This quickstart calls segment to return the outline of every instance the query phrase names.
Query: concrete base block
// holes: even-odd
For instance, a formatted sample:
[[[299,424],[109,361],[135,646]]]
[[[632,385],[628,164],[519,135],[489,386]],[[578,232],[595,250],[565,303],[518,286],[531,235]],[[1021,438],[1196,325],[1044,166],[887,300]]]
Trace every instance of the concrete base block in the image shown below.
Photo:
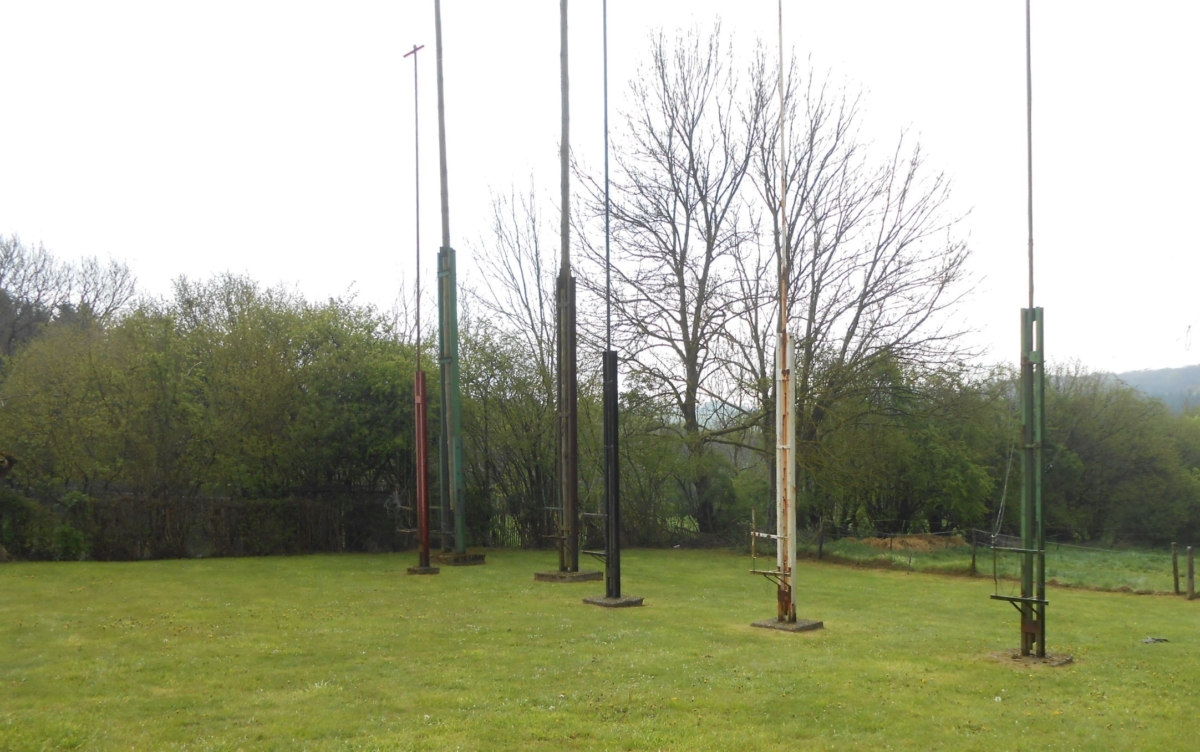
[[[803,619],[798,619],[794,622],[781,621],[777,619],[770,619],[751,623],[753,627],[772,629],[789,632],[801,632],[822,629],[824,626],[822,621],[818,621]]]
[[[602,581],[604,576],[603,572],[594,570],[583,570],[575,572],[563,572],[557,571],[539,572],[534,574],[534,580],[540,582],[552,582],[567,583],[597,581]]]
[[[469,553],[460,554],[456,553],[443,553],[431,557],[436,563],[452,566],[461,566],[480,565],[485,564],[485,554]]]
[[[1018,664],[1029,666],[1035,666],[1060,667],[1074,664],[1073,656],[1062,654],[1048,654],[1044,657],[1028,656],[1021,656],[1019,650],[1012,650],[993,654],[996,659],[1004,661],[1011,661]]]
[[[642,597],[626,596],[622,596],[618,598],[610,598],[605,596],[585,597],[582,602],[607,608],[614,608],[635,607],[644,605]]]
[[[441,568],[432,566],[427,567],[417,566],[407,568],[407,573],[411,575],[430,575],[439,574]]]

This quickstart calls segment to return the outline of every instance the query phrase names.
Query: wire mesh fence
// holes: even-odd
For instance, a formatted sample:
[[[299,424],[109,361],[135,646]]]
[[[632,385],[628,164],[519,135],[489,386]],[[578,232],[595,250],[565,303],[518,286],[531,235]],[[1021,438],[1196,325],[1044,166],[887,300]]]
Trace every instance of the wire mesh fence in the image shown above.
[[[1020,574],[1020,555],[997,549],[1021,547],[1021,538],[1012,531],[997,532],[972,528],[925,533],[863,533],[818,527],[798,533],[798,546],[802,556],[855,565],[968,576],[995,577],[1001,591],[1017,587]],[[1046,541],[1046,576],[1048,585],[1145,594],[1186,593],[1185,547],[1179,546],[1177,559],[1173,559],[1172,547],[1160,545],[1099,545]]]

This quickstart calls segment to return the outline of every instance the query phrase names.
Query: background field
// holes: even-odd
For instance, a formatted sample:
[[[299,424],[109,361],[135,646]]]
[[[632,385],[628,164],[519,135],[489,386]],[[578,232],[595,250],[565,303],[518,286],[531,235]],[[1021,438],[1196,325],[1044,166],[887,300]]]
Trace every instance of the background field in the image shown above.
[[[1049,632],[1051,652],[1075,655],[1075,665],[1022,667],[996,654],[1016,645],[1018,624],[1012,606],[989,600],[992,581],[801,562],[801,616],[824,619],[825,631],[788,635],[747,626],[773,612],[773,586],[747,574],[749,557],[713,551],[627,551],[626,591],[647,598],[646,608],[609,612],[579,603],[601,586],[533,583],[532,572],[553,565],[553,553],[493,551],[484,567],[446,569],[437,577],[406,577],[413,555],[358,555],[108,563],[25,563],[0,566],[0,749],[675,749],[1189,749],[1200,731],[1200,603],[1172,597],[1051,589]],[[1152,634],[1171,642],[1142,644]]]
[[[1058,585],[1079,588],[1146,593],[1174,593],[1174,586],[1170,548],[1119,548],[1105,549],[1047,542],[1047,580]],[[825,540],[822,553],[829,561],[873,567],[947,574],[970,574],[973,547],[961,537],[897,536],[890,538]],[[994,574],[1003,580],[1017,581],[1020,570],[1020,555],[1009,552],[998,553],[994,560],[985,535],[981,534],[976,554],[976,572],[979,577],[991,579]],[[803,554],[816,559],[818,552],[815,534],[810,533],[807,540],[802,539],[800,549]],[[1186,546],[1179,545],[1180,587],[1186,589]],[[1011,540],[998,545],[1020,546],[1019,540]]]

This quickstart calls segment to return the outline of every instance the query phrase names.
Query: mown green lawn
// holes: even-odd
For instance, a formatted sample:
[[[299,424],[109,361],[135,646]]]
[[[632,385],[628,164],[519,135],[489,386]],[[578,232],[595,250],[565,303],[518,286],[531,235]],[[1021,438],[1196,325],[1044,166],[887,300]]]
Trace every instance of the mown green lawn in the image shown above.
[[[447,568],[436,578],[404,575],[415,555],[361,555],[125,563],[31,563],[0,565],[0,749],[716,749],[1194,749],[1200,734],[1200,603],[1174,597],[1051,590],[1050,651],[1074,655],[1075,665],[1022,667],[994,656],[1018,642],[1016,610],[989,598],[992,581],[802,562],[801,616],[825,620],[823,632],[789,634],[751,628],[748,622],[773,615],[774,586],[747,573],[749,558],[719,551],[626,551],[626,593],[646,596],[645,608],[609,611],[583,605],[580,597],[602,593],[601,583],[567,585],[532,582],[532,572],[554,566],[554,554],[493,550],[485,567]],[[1142,644],[1152,634],[1171,642]]]

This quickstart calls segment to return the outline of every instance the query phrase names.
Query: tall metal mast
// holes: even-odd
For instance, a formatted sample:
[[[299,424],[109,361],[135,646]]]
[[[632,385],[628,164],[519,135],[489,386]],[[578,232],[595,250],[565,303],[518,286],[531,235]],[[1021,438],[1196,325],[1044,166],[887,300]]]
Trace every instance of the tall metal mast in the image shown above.
[[[795,427],[794,414],[794,388],[792,378],[793,347],[789,331],[788,299],[790,230],[787,208],[787,153],[783,35],[782,30],[782,0],[778,2],[779,63],[780,211],[782,220],[781,227],[779,270],[779,323],[776,346],[778,367],[776,408],[777,446],[777,531],[780,537],[777,541],[777,559],[781,574],[778,585],[778,617],[780,621],[794,622],[796,618],[794,597],[795,587],[796,528],[794,460]]]
[[[605,226],[605,262],[606,346],[602,358],[603,396],[603,422],[605,453],[605,549],[603,556],[605,563],[605,596],[601,598],[584,598],[585,602],[608,607],[643,606],[643,597],[622,596],[621,585],[620,517],[620,482],[618,424],[618,353],[612,348],[611,287],[609,139],[608,113],[607,20],[607,0],[602,2],[604,107]]]
[[[757,537],[776,540],[776,569],[759,571],[755,562],[751,572],[765,575],[775,581],[777,588],[777,619],[757,622],[753,625],[798,632],[823,627],[821,621],[797,620],[795,597],[796,534],[797,530],[795,460],[795,401],[793,375],[794,347],[790,336],[788,306],[790,227],[787,209],[787,151],[782,2],[778,1],[779,53],[779,143],[780,203],[778,279],[779,316],[776,345],[776,534],[762,533],[752,529],[752,558],[756,560],[754,544]]]
[[[606,598],[621,599],[619,450],[618,439],[618,356],[612,345],[611,286],[611,230],[609,154],[607,28],[607,0],[602,1],[603,56],[604,155],[605,185],[605,287],[606,335],[602,366],[603,376],[603,423],[605,450],[605,509],[606,535],[605,568]]]
[[[570,266],[569,96],[568,53],[568,0],[560,0],[560,56],[562,113],[560,154],[561,186],[561,261],[557,286],[558,330],[557,387],[558,409],[558,476],[561,517],[560,522],[559,571],[564,572],[579,572],[578,498],[577,383],[575,280]]]
[[[439,353],[442,394],[441,411],[442,434],[439,457],[441,484],[442,552],[453,552],[453,556],[443,558],[444,562],[454,564],[483,563],[483,556],[467,556],[466,549],[464,460],[461,421],[461,401],[458,357],[459,351],[456,268],[455,250],[450,246],[442,36],[440,0],[434,0],[437,70],[442,243],[438,257],[439,301]],[[453,507],[453,532],[450,525],[452,503]]]
[[[430,543],[428,469],[427,406],[426,376],[421,367],[422,333],[420,320],[421,308],[420,263],[420,207],[419,134],[418,53],[425,45],[414,45],[412,50],[403,56],[413,58],[414,82],[414,142],[416,254],[416,364],[414,380],[414,416],[415,432],[417,532],[419,557],[417,566],[408,568],[408,574],[437,574],[440,570],[430,564]]]
[[[1044,464],[1043,447],[1045,432],[1044,371],[1044,313],[1042,308],[1034,306],[1032,107],[1031,24],[1031,0],[1026,1],[1027,160],[1028,284],[1028,307],[1021,310],[1021,396],[1023,447],[1021,455],[1022,480],[1021,529],[1021,548],[1009,549],[1021,555],[1021,597],[994,594],[992,598],[1012,602],[1021,614],[1021,656],[1028,656],[1034,652],[1038,658],[1045,658],[1045,622],[1048,603],[1045,590],[1045,547],[1042,485]]]

